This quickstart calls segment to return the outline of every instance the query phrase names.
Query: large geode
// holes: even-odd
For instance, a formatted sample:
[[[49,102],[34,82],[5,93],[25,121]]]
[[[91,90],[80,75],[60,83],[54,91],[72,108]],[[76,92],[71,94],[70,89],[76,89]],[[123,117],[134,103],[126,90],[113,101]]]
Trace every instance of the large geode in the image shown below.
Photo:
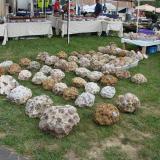
[[[66,84],[61,82],[60,83],[56,83],[54,86],[52,91],[56,94],[61,95],[62,95],[65,89],[68,88]]]
[[[13,64],[9,67],[8,72],[10,74],[15,74],[20,72],[21,71],[21,67],[17,64],[15,63]]]
[[[59,138],[61,138],[69,134],[73,127],[77,125],[79,123],[80,119],[79,114],[78,116],[77,109],[75,107],[68,105],[64,105],[66,106],[53,106],[47,109],[46,109],[41,118],[39,124],[39,128],[44,131],[49,132]]]
[[[65,59],[61,59],[59,60],[55,63],[54,68],[64,70],[62,71],[67,71],[68,69],[68,63]]]
[[[29,70],[23,70],[19,73],[18,78],[20,80],[29,80],[31,78],[32,74]]]
[[[137,84],[140,84],[147,83],[147,78],[143,75],[144,74],[139,73],[135,74],[132,78],[131,76],[131,81]]]
[[[36,59],[42,61],[43,62],[47,59],[45,58],[49,56],[48,52],[39,52],[36,58]]]
[[[77,75],[83,78],[87,76],[90,72],[91,71],[86,68],[80,67],[81,68],[77,68],[75,71],[76,75]]]
[[[56,81],[55,80],[51,78],[49,78],[45,79],[43,82],[42,80],[42,85],[45,90],[52,90],[56,83]]]
[[[59,62],[59,58],[57,56],[51,55],[53,56],[47,56],[45,60],[45,64],[48,65],[54,65],[58,60]]]
[[[80,77],[76,77],[72,79],[72,82],[73,86],[78,87],[84,87],[87,82],[85,81],[86,80]]]
[[[52,70],[52,68],[46,65],[43,65],[41,69],[40,68],[40,72],[42,72],[46,75],[48,76],[48,74],[49,76]]]
[[[13,62],[9,60],[5,60],[7,61],[4,61],[0,63],[0,67],[2,67],[7,71],[9,67],[13,64]]]
[[[117,106],[118,107],[120,111],[125,112],[131,113],[136,111],[140,105],[140,99],[139,101],[138,97],[131,93],[127,93],[124,95],[119,95],[116,102]]]
[[[107,86],[103,88],[102,89],[100,93],[103,98],[113,98],[116,92],[115,88],[111,86]]]
[[[118,70],[118,72],[117,70],[115,74],[117,78],[123,79],[127,79],[131,77],[131,75],[129,71],[125,70]]]
[[[82,57],[80,58],[78,64],[79,62],[80,67],[84,67],[88,68],[90,65],[90,60],[89,59],[85,57]]]
[[[31,61],[30,59],[26,58],[21,58],[19,62],[19,64],[23,67],[28,67]]]
[[[41,66],[39,62],[35,61],[31,61],[29,64],[29,67],[28,65],[27,69],[32,70],[39,70]]]
[[[63,59],[67,59],[68,55],[66,52],[62,51],[61,51],[56,55],[60,58]]]
[[[76,99],[79,93],[77,89],[78,88],[72,87],[70,87],[65,89],[64,88],[63,97],[65,100],[72,100]]]
[[[111,125],[119,121],[119,119],[120,115],[118,110],[114,105],[110,104],[98,104],[96,107],[96,109],[94,115],[94,119],[97,124],[102,125]]]
[[[73,61],[69,62],[68,63],[68,68],[65,70],[69,72],[71,71],[75,71],[76,69],[77,67],[78,69],[78,66],[76,62]]]
[[[65,79],[65,73],[60,69],[54,69],[51,71],[51,75],[52,79],[56,80],[57,81],[61,81],[64,77]]]
[[[116,85],[118,81],[119,80],[115,77],[111,75],[103,75],[101,78],[101,83],[104,85],[112,85],[110,86],[115,85]]]
[[[98,83],[91,82],[89,82],[85,84],[85,91],[90,93],[92,94],[96,94],[100,91],[100,87],[96,84]]]
[[[73,61],[77,63],[78,61],[78,57],[74,56],[69,56],[68,58],[68,62],[72,62]]]
[[[101,72],[97,71],[91,71],[93,72],[89,72],[91,73],[87,75],[87,78],[91,81],[99,81],[103,75]]]
[[[32,82],[35,84],[42,84],[43,81],[47,79],[47,75],[46,77],[45,74],[41,72],[37,72],[37,74],[36,72],[32,79]]]
[[[49,96],[45,95],[42,95],[34,97],[33,98],[28,100],[26,104],[25,111],[25,112],[29,117],[34,118],[39,117],[39,119],[42,115],[45,109],[46,109],[52,106],[53,105],[53,101],[52,100]]]

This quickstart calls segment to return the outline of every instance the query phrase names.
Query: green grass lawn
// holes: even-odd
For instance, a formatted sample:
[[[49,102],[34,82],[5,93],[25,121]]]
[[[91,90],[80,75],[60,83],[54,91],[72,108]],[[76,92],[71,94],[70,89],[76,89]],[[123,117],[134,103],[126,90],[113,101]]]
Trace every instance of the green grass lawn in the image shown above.
[[[136,94],[141,101],[141,107],[135,114],[121,114],[121,121],[115,125],[107,127],[108,126],[99,126],[94,123],[93,118],[93,114],[95,106],[91,108],[78,108],[78,112],[80,116],[81,120],[78,126],[74,128],[70,134],[62,139],[58,139],[48,134],[41,132],[38,128],[39,119],[31,119],[25,115],[24,109],[24,105],[20,106],[11,103],[2,96],[0,96],[0,145],[3,145],[13,149],[18,153],[30,157],[34,160],[86,160],[90,159],[95,160],[156,160],[160,160],[160,54],[149,56],[149,59],[141,61],[138,67],[131,69],[132,74],[139,72],[145,75],[148,79],[148,83],[143,85],[137,85],[132,83],[128,80],[120,80],[116,88],[117,92],[115,97],[111,100],[102,99],[99,95],[96,99],[96,104],[100,102],[113,103],[114,105],[117,95],[129,92]],[[12,60],[17,63],[21,57],[26,57],[30,58],[34,60],[39,51],[46,51],[51,54],[55,54],[60,51],[63,50],[68,53],[72,51],[83,51],[96,50],[98,46],[106,45],[111,42],[115,42],[119,46],[121,46],[120,39],[112,37],[108,38],[104,37],[90,36],[75,36],[71,38],[71,44],[67,45],[65,39],[54,37],[51,39],[44,38],[32,40],[20,40],[18,41],[10,40],[6,46],[0,46],[0,61],[5,60]],[[51,92],[42,90],[42,87],[34,85],[30,82],[19,82],[22,84],[32,89],[34,96],[44,93],[52,97],[55,105],[68,103],[73,105],[75,103],[64,101],[62,97],[56,96]],[[70,80],[76,75],[73,73],[68,73],[64,81],[70,86]]]

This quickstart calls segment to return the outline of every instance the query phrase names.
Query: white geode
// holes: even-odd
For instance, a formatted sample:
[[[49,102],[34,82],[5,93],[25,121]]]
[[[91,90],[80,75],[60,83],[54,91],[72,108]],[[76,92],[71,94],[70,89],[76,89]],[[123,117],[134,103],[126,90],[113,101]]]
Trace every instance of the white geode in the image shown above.
[[[56,94],[61,95],[62,95],[65,89],[68,88],[66,84],[64,83],[63,83],[59,82],[61,83],[56,83],[54,86],[52,91]]]
[[[79,114],[78,116],[77,110],[76,108],[70,105],[67,105],[63,106],[53,106],[46,109],[41,118],[39,124],[39,128],[44,131],[49,132],[59,138],[61,138],[69,134],[73,127],[77,125],[79,123],[80,119]]]
[[[59,62],[59,58],[57,56],[51,55],[53,56],[47,56],[45,60],[45,64],[48,65],[54,65],[58,60]]]
[[[137,84],[140,84],[147,83],[147,79],[143,74],[139,73],[135,74],[135,75],[131,77],[131,81]]]
[[[92,94],[88,92],[84,92],[80,95],[79,95],[75,102],[75,105],[79,107],[92,107],[94,104],[95,100],[95,96]]]
[[[85,57],[81,57],[78,62],[81,68],[82,67],[86,67],[86,68],[90,66],[90,60],[89,59]]]
[[[44,62],[45,61],[47,56],[49,56],[49,53],[47,52],[39,52],[36,58],[36,59]]]
[[[19,73],[18,78],[20,80],[29,80],[31,78],[32,74],[29,70],[23,70]]]
[[[114,87],[110,86],[107,86],[103,88],[102,89],[100,93],[100,95],[104,98],[113,98],[116,92],[116,89]]]
[[[47,77],[44,73],[40,72],[36,72],[38,73],[35,73],[34,77],[32,78],[32,82],[35,84],[42,84],[43,81],[47,79]]]
[[[96,84],[98,83],[91,82],[89,82],[85,84],[85,91],[90,93],[92,94],[96,94],[100,91],[100,87]]]
[[[49,106],[50,108],[53,104],[53,103],[52,99],[49,96],[45,95],[42,95],[34,97],[33,98],[28,100],[26,104],[25,111],[28,116],[32,118],[40,117],[38,118],[40,118],[46,108],[47,109]]]
[[[103,75],[104,74],[98,71],[92,71],[94,72],[90,72],[87,76],[87,78],[91,81],[99,81],[100,79]]]
[[[43,65],[41,69],[40,68],[40,72],[44,73],[46,75],[50,75],[50,74],[52,70],[52,68],[46,65]]]
[[[88,73],[89,75],[91,71],[86,68],[82,67],[78,68],[75,70],[76,75],[77,75],[83,78],[86,77],[87,77]]]
[[[78,57],[74,56],[69,56],[68,58],[68,62],[72,62],[73,61],[77,63],[78,61]]]
[[[65,79],[65,73],[60,69],[52,69],[51,71],[51,75],[49,75],[53,78],[52,79],[59,81],[61,81],[64,77]]]
[[[23,86],[18,86],[12,90],[8,95],[7,98],[13,102],[17,103],[18,104],[22,104],[26,103],[27,100],[32,97],[32,93],[31,89],[28,88]]]
[[[19,85],[19,84],[12,76],[8,75],[2,75],[0,78],[0,94],[3,95],[8,95],[11,91],[13,89]]]
[[[8,69],[13,63],[13,61],[7,60],[9,61],[4,61],[0,63],[0,67],[5,68],[3,69]]]
[[[27,68],[27,69],[32,70],[32,69],[35,70],[39,70],[41,66],[39,62],[35,61],[31,61],[28,67]]]

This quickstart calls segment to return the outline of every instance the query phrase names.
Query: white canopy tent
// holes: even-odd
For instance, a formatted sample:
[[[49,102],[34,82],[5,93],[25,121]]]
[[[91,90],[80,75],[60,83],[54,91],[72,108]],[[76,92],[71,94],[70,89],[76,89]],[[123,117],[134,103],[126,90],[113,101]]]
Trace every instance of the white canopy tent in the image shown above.
[[[145,11],[152,12],[156,11],[156,8],[155,7],[148,4],[144,4],[144,5],[137,6],[136,9],[138,9],[142,11]]]
[[[0,0],[0,16],[3,16],[1,17],[5,16],[5,8],[4,10],[5,6],[5,0]]]

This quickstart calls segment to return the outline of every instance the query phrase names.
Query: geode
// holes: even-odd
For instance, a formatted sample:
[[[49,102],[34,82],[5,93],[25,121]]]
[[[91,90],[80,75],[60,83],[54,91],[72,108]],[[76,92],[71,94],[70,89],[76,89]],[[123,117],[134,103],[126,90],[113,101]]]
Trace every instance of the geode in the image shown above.
[[[100,91],[100,87],[96,84],[98,83],[91,82],[89,82],[85,84],[85,91],[90,93],[92,94],[96,94]]]
[[[8,72],[10,74],[15,74],[20,72],[21,70],[21,69],[20,65],[19,65],[15,63],[13,64],[9,67]]]
[[[62,51],[61,51],[56,55],[61,59],[67,59],[68,55],[66,52]]]
[[[52,70],[52,68],[46,65],[43,65],[41,69],[40,68],[40,72],[44,73],[46,76],[50,75],[50,74]]]
[[[0,67],[0,76],[5,74],[5,69],[2,67]]]
[[[84,67],[88,68],[90,65],[90,60],[88,58],[82,57],[81,57],[78,62],[80,66],[80,67]]]
[[[68,63],[65,59],[61,59],[55,63],[54,68],[64,70],[62,71],[67,71],[68,69]]]
[[[68,68],[65,70],[69,72],[71,71],[75,71],[76,69],[77,67],[78,69],[78,66],[76,62],[73,61],[69,62],[68,63]]]
[[[78,61],[78,57],[74,56],[69,56],[68,58],[68,62],[72,62],[73,61],[77,63]]]
[[[19,62],[19,64],[23,67],[28,67],[31,61],[30,59],[26,58],[21,58]]]
[[[87,81],[80,77],[76,77],[72,79],[72,85],[76,87],[84,87],[87,82],[85,82]]]
[[[90,70],[86,69],[88,68],[79,67],[81,68],[77,68],[75,71],[76,75],[77,75],[83,78],[86,77],[87,77],[88,74],[90,74]]]
[[[29,80],[31,78],[32,74],[29,70],[23,70],[19,73],[18,78],[20,80]]]
[[[56,83],[54,79],[50,78],[45,79],[43,82],[42,80],[42,85],[45,90],[52,90]]]
[[[79,93],[77,89],[78,88],[72,87],[70,87],[65,89],[64,88],[63,97],[65,100],[72,100],[76,99]]]
[[[117,78],[123,79],[127,79],[131,77],[131,75],[129,71],[125,70],[117,70],[115,74]]]
[[[68,88],[66,84],[61,82],[60,83],[56,83],[54,86],[52,91],[56,94],[61,95],[63,95],[64,90],[67,88]]]
[[[103,75],[101,78],[101,82],[102,84],[108,86],[106,85],[111,85],[112,86],[117,84],[118,83],[118,79],[115,77],[111,75]]]
[[[47,52],[39,52],[36,58],[36,59],[41,61],[44,62],[49,55],[49,53]]]
[[[13,61],[7,60],[8,61],[4,61],[0,63],[0,67],[2,67],[7,71],[9,67],[13,64]]]
[[[42,83],[46,78],[47,80],[47,76],[45,76],[45,74],[41,72],[37,72],[37,74],[36,72],[32,79],[32,82],[35,84],[42,84]]]
[[[57,56],[51,55],[53,56],[47,56],[45,60],[45,64],[48,65],[54,65],[58,60],[59,62],[59,58]]]
[[[52,69],[51,71],[51,75],[49,76],[53,77],[51,78],[57,81],[60,81],[65,78],[65,73],[60,69]]]
[[[32,70],[39,70],[41,66],[39,62],[35,61],[31,61],[29,64],[29,67],[28,65],[27,69]]]
[[[115,88],[111,86],[107,86],[103,88],[102,89],[100,93],[100,95],[104,98],[113,98],[116,92]]]
[[[91,81],[99,81],[103,75],[104,74],[98,71],[91,71],[93,72],[89,72],[91,73],[87,75],[87,78]]]
[[[147,83],[147,79],[143,74],[139,73],[135,74],[135,75],[131,77],[131,81],[137,84],[140,84]]]

